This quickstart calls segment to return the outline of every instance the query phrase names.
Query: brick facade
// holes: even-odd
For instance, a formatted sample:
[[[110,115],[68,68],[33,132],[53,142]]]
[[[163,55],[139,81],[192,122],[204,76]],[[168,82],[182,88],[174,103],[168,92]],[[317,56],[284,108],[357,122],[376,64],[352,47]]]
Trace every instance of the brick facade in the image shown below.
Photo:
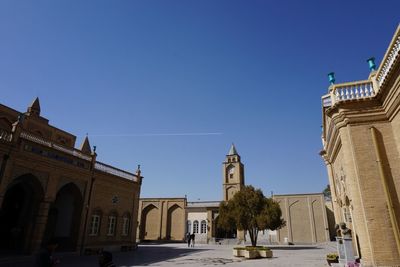
[[[329,88],[329,94],[323,97],[323,149],[321,153],[326,164],[332,193],[335,216],[337,222],[346,222],[353,233],[353,239],[356,250],[362,260],[363,266],[394,266],[400,265],[400,234],[399,230],[400,210],[400,113],[400,26],[397,30],[378,70],[372,69],[367,81],[360,81],[343,84],[332,84]]]
[[[40,116],[40,100],[36,99],[24,114],[0,104],[0,214],[1,234],[0,249],[19,252],[32,253],[53,237],[59,241],[59,250],[74,251],[83,251],[88,248],[101,248],[116,249],[135,246],[138,208],[141,183],[140,169],[136,174],[126,172],[96,161],[96,152],[91,150],[88,138],[85,139],[80,149],[75,149],[76,136],[49,125],[48,120]],[[89,235],[92,225],[92,216],[96,211],[100,216],[97,234]],[[108,218],[111,215],[115,216],[114,233],[108,236]]]

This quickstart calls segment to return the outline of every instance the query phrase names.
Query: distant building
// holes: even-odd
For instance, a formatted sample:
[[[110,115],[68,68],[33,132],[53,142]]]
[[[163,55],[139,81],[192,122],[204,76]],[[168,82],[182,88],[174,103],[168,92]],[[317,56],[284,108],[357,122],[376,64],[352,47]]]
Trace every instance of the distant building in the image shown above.
[[[180,241],[184,240],[185,236],[186,222],[185,218],[186,198],[141,198],[139,204],[139,221],[138,236],[140,240],[163,240]]]
[[[223,243],[237,243],[250,238],[241,231],[228,231],[218,228],[218,218],[220,201],[187,202],[186,198],[144,198],[140,199],[139,211],[140,224],[138,236],[141,241],[167,240],[174,241],[184,241],[187,232],[196,234],[196,243],[208,243],[212,242]],[[324,198],[322,194],[277,195],[273,197],[281,206],[283,217],[288,222],[286,227],[278,231],[263,231],[259,233],[259,243],[285,243],[289,242],[297,244],[323,243],[330,240],[328,223]],[[244,165],[233,143],[224,160],[222,173],[223,201],[228,201],[245,186]]]
[[[281,229],[277,231],[276,240],[280,243],[285,243],[289,242],[295,244],[323,243],[330,240],[329,225],[324,197],[322,193],[317,193],[313,194],[301,194],[279,195],[274,195],[273,199],[278,202],[281,208],[283,217],[287,224]]]
[[[90,146],[87,136],[79,149],[75,148],[76,136],[50,125],[48,120],[40,115],[39,98],[35,100],[25,113],[21,113],[0,103],[0,250],[9,253],[32,253],[52,238],[56,238],[59,243],[58,251],[84,251],[88,249],[128,249],[135,246],[139,197],[142,178],[139,168],[136,173],[130,173],[97,161],[95,152]]]
[[[337,222],[345,222],[352,231],[355,250],[361,258],[363,266],[400,266],[400,126],[400,27],[399,25],[377,71],[373,59],[368,60],[371,72],[367,80],[335,84],[331,73],[331,84],[328,94],[322,97],[323,128],[322,140],[323,146],[321,153],[327,168],[332,196],[335,218]]]

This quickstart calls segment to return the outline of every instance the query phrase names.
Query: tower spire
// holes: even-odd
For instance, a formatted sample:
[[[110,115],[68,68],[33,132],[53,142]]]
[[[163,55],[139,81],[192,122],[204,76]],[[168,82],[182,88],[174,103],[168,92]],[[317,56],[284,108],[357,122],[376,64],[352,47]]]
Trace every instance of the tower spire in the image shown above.
[[[29,115],[35,115],[39,116],[40,114],[40,104],[39,99],[37,96],[32,103],[28,108],[27,113],[28,111]]]
[[[91,149],[89,141],[88,135],[86,135],[86,136],[80,147],[80,150],[85,153],[90,154],[91,154],[92,150],[91,152]]]
[[[238,155],[236,148],[233,142],[232,144],[229,151],[228,155]]]

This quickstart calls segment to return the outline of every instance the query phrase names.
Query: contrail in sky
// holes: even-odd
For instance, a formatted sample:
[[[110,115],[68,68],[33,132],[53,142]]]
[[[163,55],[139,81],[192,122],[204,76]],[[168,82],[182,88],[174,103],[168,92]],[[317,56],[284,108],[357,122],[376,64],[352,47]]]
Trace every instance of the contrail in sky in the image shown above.
[[[128,134],[98,134],[90,135],[88,136],[95,137],[143,137],[162,136],[208,136],[217,135],[221,135],[224,133],[218,132],[200,132],[196,133],[148,133]]]

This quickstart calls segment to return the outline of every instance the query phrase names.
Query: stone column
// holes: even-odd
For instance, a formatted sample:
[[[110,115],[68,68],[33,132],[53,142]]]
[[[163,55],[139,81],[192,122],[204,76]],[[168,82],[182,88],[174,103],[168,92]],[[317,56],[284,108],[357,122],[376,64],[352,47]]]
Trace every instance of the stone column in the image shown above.
[[[159,216],[160,216],[159,221],[160,223],[159,232],[160,230],[159,235],[159,239],[160,241],[163,237],[163,225],[164,227],[163,219],[164,201],[160,201],[159,204],[160,208],[159,211],[160,209]]]
[[[162,218],[162,225],[161,229],[162,229],[161,235],[161,239],[166,239],[167,237],[168,218],[169,201],[163,201],[163,207],[161,216]]]
[[[55,173],[50,173],[47,185],[47,189],[45,193],[44,200],[40,202],[37,215],[34,219],[34,228],[31,236],[32,236],[30,243],[30,251],[34,252],[40,249],[44,236],[46,228],[48,217],[50,206],[55,200],[57,192],[58,179],[58,175],[54,174]]]
[[[34,223],[35,227],[32,233],[31,241],[30,244],[30,248],[31,252],[34,252],[40,249],[43,240],[47,222],[50,205],[52,201],[46,200],[41,202],[39,206],[39,210]]]

